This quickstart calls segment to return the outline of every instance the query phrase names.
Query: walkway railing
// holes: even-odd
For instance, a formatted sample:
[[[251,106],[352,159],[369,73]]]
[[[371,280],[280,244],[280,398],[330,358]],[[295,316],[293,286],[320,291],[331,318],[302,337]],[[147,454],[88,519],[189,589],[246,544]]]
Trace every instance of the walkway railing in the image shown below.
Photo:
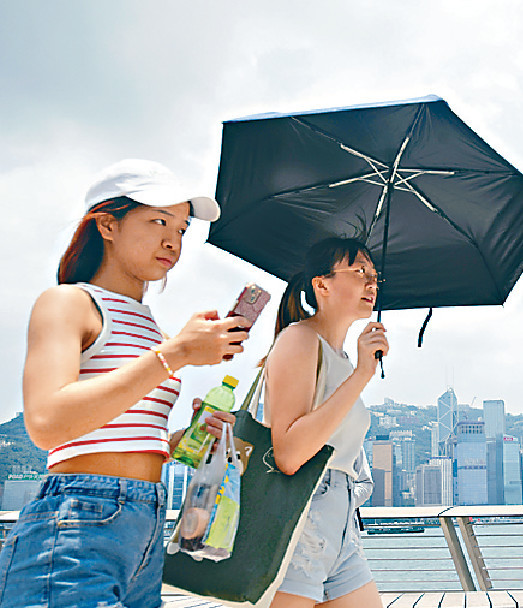
[[[361,515],[366,529],[362,536],[363,544],[379,589],[383,592],[403,592],[517,590],[523,590],[523,505],[510,506],[428,507],[370,507],[361,509]]]
[[[510,506],[430,507],[364,507],[360,509],[365,528],[362,537],[364,549],[381,593],[476,591],[523,591],[523,505]],[[17,518],[19,512],[0,512],[0,539]],[[178,511],[168,511],[166,529],[166,536],[178,515]]]

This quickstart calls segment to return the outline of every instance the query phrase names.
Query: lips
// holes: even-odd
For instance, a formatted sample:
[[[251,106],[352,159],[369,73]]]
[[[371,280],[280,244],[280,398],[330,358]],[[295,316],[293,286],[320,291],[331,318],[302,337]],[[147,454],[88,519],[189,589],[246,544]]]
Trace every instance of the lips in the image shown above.
[[[374,298],[370,297],[363,297],[362,300],[370,304],[374,305]]]
[[[164,257],[156,257],[157,261],[164,266],[169,269],[173,267],[175,263],[175,260],[170,258]]]

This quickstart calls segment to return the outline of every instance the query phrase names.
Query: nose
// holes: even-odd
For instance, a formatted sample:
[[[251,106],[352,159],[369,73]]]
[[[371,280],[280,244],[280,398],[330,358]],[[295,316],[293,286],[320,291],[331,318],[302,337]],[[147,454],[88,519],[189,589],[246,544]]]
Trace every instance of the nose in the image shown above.
[[[162,245],[166,250],[171,251],[175,251],[180,249],[181,245],[181,235],[179,231],[173,231],[170,235],[165,235],[162,241]]]

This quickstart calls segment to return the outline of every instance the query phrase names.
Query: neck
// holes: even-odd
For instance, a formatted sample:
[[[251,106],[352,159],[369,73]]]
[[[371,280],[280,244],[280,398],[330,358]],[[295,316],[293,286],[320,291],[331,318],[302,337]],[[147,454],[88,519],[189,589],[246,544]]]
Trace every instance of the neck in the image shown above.
[[[332,346],[336,351],[341,351],[349,328],[356,319],[348,319],[333,315],[329,315],[324,311],[320,310],[314,315],[305,321]]]
[[[102,264],[100,268],[89,283],[103,288],[114,293],[118,293],[136,300],[142,302],[146,287],[146,283],[135,278],[111,271],[106,265]]]

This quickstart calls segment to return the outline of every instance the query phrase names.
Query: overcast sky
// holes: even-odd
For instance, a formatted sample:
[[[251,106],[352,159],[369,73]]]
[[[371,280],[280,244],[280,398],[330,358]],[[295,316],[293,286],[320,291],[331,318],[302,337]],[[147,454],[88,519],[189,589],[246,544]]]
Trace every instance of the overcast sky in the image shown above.
[[[54,281],[57,261],[83,211],[82,198],[93,175],[106,165],[126,157],[155,159],[171,167],[195,193],[214,194],[220,149],[222,121],[260,112],[289,112],[432,95],[442,96],[462,119],[521,171],[523,164],[523,4],[520,0],[365,0],[266,0],[262,3],[245,0],[141,0],[0,0],[0,194],[2,205],[0,252],[3,275],[0,322],[2,339],[0,373],[2,422],[22,409],[21,386],[26,326],[34,298]],[[376,377],[363,394],[368,405],[379,404],[387,396],[401,403],[434,404],[448,386],[454,386],[459,402],[481,407],[483,399],[505,399],[507,412],[523,413],[523,376],[520,352],[523,346],[523,287],[521,279],[503,306],[436,310],[428,327],[423,348],[416,348],[417,333],[427,311],[390,312],[383,315],[391,345],[385,380]],[[165,332],[175,333],[195,310],[216,308],[225,315],[245,281],[255,280],[270,290],[274,298],[253,331],[244,354],[232,363],[213,368],[188,369],[182,374],[183,388],[171,425],[186,424],[192,396],[202,396],[226,372],[239,377],[239,397],[247,391],[255,363],[270,345],[275,309],[285,284],[204,243],[208,226],[196,220],[189,232],[180,264],[173,270],[163,295],[153,285],[148,300]],[[359,326],[351,330],[345,347],[352,356]]]

